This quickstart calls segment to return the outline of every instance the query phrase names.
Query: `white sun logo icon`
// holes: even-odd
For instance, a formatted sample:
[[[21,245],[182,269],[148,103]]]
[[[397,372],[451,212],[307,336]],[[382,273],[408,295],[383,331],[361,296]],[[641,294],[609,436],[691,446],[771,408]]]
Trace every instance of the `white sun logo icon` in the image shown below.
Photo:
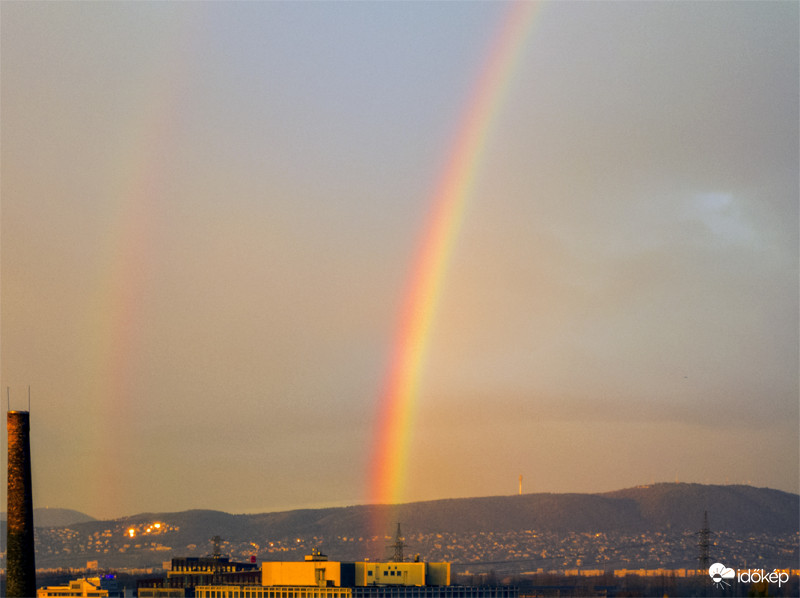
[[[718,587],[722,587],[726,585],[731,585],[727,582],[725,580],[734,578],[736,574],[732,568],[726,568],[722,563],[714,563],[709,568],[708,572],[714,584]]]

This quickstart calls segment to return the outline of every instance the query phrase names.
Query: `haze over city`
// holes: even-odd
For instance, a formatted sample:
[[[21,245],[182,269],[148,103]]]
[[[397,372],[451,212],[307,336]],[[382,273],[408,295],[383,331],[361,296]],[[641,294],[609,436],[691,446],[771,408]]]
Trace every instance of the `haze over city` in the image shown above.
[[[508,3],[215,3],[1,3],[0,8],[0,233],[0,375],[11,409],[27,409],[29,384],[35,505],[75,509],[99,518],[196,508],[241,512],[366,503],[379,410],[415,265],[440,183],[510,9]],[[517,493],[521,473],[525,492],[600,492],[656,481],[731,482],[800,492],[798,237],[799,5],[795,2],[568,2],[540,4],[523,36],[480,148],[427,334],[410,434],[402,501]]]

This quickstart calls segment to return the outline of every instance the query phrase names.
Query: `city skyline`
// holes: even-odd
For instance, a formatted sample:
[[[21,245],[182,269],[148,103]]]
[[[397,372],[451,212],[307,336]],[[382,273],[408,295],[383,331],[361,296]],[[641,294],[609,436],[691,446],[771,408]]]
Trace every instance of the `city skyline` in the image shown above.
[[[422,336],[402,334],[422,245],[435,212],[437,190],[456,157],[459,140],[506,27],[520,18],[509,3],[9,3],[0,6],[1,182],[0,371],[11,409],[26,408],[30,384],[34,506],[71,508],[100,518],[200,508],[247,512],[366,503],[377,496],[399,501],[514,494],[522,473],[526,492],[601,492],[657,481],[751,484],[799,492],[798,349],[798,11],[797,3],[541,3],[533,7],[508,53],[463,175],[459,209],[451,215]],[[370,479],[394,448],[377,444],[393,421],[381,407],[402,339],[411,339],[417,360],[397,464],[389,471],[396,488],[381,494]]]

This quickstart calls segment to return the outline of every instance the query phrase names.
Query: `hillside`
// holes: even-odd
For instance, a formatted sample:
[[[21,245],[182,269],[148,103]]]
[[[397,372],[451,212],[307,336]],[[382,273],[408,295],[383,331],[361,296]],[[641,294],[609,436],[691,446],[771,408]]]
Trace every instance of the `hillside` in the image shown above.
[[[41,527],[45,528],[65,526],[92,521],[96,521],[94,518],[81,512],[69,509],[55,508],[34,508],[34,523],[35,527]],[[6,511],[0,514],[0,521],[6,521]]]
[[[369,533],[368,523],[376,519],[392,522],[401,521],[405,530],[425,533],[503,532],[520,529],[583,532],[682,530],[695,531],[702,525],[703,511],[708,511],[713,527],[736,533],[780,533],[800,529],[800,496],[775,490],[742,486],[717,486],[694,484],[656,484],[601,494],[536,494],[430,501],[391,506],[359,506],[331,509],[305,510],[242,516],[247,520],[246,527],[280,536],[298,534],[363,536]]]
[[[650,529],[692,529],[698,526],[697,514],[701,508],[708,511],[710,519],[716,529],[745,533],[751,532],[776,533],[800,529],[800,512],[797,495],[766,488],[759,488],[743,485],[716,486],[696,484],[656,484],[612,492],[605,495],[618,500],[633,500],[642,518]]]
[[[601,538],[619,562],[689,562],[696,556],[696,531],[701,527],[705,510],[718,547],[748,545],[751,552],[740,558],[797,558],[800,523],[800,496],[764,488],[686,484],[656,484],[600,494],[537,494],[430,501],[391,506],[357,506],[244,515],[197,509],[178,513],[145,513],[111,521],[92,521],[38,530],[37,563],[53,566],[77,566],[95,558],[117,567],[159,563],[175,556],[195,556],[210,553],[212,536],[224,538],[223,551],[237,559],[255,554],[262,560],[302,558],[311,548],[320,547],[338,559],[382,558],[397,521],[401,523],[410,550],[434,558],[465,562],[509,560],[523,555],[529,563],[551,561],[555,543],[565,556],[556,563],[562,566],[571,558],[569,544],[590,542],[587,538]],[[641,537],[653,538],[665,550],[670,543],[674,546],[660,556],[651,550],[645,557],[626,556],[631,550],[615,547],[642,544]],[[385,537],[374,537],[369,525],[374,521],[385,521]],[[592,546],[580,549],[591,554]]]

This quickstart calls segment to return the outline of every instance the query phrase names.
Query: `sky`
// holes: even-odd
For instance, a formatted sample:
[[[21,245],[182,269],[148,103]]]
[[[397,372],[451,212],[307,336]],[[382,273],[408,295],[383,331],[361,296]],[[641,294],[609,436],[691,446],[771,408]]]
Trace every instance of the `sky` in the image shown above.
[[[203,508],[239,513],[368,503],[379,441],[381,406],[402,329],[403,302],[415,291],[415,265],[436,205],[436,194],[512,7],[503,2],[246,2],[11,2],[0,4],[0,377],[10,409],[27,409],[30,391],[35,506],[72,508],[99,518]],[[393,498],[400,501],[515,494],[522,474],[524,492],[600,492],[655,482],[742,483],[800,492],[798,122],[800,4],[790,2],[564,2],[537,5],[487,112],[457,222],[453,221],[429,323],[419,341],[420,367],[403,452],[408,466]]]

